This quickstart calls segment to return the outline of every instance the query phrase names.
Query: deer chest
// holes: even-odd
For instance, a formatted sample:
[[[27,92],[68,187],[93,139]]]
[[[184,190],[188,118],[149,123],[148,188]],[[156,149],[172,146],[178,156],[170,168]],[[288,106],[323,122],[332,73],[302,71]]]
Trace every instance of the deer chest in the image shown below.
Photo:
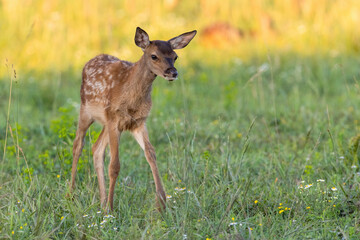
[[[135,129],[142,125],[146,120],[149,114],[151,107],[151,102],[149,103],[144,103],[140,105],[132,106],[127,106],[123,108],[117,110],[118,126],[118,127],[120,131],[131,130]]]

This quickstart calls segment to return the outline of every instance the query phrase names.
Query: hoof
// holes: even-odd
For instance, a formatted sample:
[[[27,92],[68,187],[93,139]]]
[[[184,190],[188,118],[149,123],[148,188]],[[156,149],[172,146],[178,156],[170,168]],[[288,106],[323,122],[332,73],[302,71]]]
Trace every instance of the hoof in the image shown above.
[[[157,206],[159,212],[163,213],[166,209],[166,194],[164,192],[161,194],[157,194],[156,198],[156,202]]]
[[[68,192],[65,196],[65,198],[69,200],[74,201],[74,194],[72,192]]]

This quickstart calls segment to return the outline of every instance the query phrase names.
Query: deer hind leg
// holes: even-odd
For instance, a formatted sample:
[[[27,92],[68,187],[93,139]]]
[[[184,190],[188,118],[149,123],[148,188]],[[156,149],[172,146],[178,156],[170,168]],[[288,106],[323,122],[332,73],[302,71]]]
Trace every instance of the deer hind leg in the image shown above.
[[[154,149],[149,140],[148,133],[145,125],[144,125],[139,128],[131,132],[136,140],[144,151],[145,155],[146,158],[150,166],[153,176],[156,188],[157,198],[157,203],[159,211],[165,210],[166,196],[164,189],[162,185],[157,166],[156,161],[155,149]]]
[[[75,186],[75,180],[77,168],[78,161],[80,157],[84,144],[84,140],[86,133],[87,130],[94,121],[91,116],[81,109],[80,108],[80,112],[78,126],[75,139],[73,145],[73,154],[72,173],[71,186],[71,190],[73,190]]]
[[[108,136],[110,148],[110,162],[108,168],[110,181],[109,182],[109,187],[108,202],[110,206],[111,212],[113,209],[113,200],[114,192],[116,181],[120,171],[119,152],[119,139],[121,132],[120,133],[116,125],[109,125],[108,132]]]
[[[98,180],[100,197],[101,203],[101,205],[104,209],[106,206],[106,190],[105,186],[104,169],[104,165],[105,151],[107,144],[108,146],[109,138],[108,133],[106,127],[104,127],[98,138],[96,142],[93,146],[92,148],[94,164],[95,172],[96,170]]]

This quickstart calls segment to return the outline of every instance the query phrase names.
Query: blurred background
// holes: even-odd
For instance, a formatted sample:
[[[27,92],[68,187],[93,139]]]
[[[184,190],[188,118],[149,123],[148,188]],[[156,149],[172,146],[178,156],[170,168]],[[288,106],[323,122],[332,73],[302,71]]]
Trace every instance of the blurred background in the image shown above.
[[[124,0],[115,1],[109,0],[86,0],[81,1],[63,0],[1,0],[0,5],[0,56],[3,63],[7,59],[14,64],[18,71],[30,71],[79,70],[87,60],[100,53],[113,54],[122,59],[136,61],[141,53],[134,43],[135,28],[139,26],[146,30],[152,39],[168,39],[186,31],[197,29],[198,35],[191,44],[191,48],[180,53],[183,65],[192,60],[219,64],[236,59],[243,61],[264,56],[270,53],[286,53],[290,52],[302,55],[322,54],[333,58],[341,54],[360,54],[360,2],[356,0],[249,0],[164,0],[160,1]],[[2,69],[0,74],[4,75],[6,71]]]

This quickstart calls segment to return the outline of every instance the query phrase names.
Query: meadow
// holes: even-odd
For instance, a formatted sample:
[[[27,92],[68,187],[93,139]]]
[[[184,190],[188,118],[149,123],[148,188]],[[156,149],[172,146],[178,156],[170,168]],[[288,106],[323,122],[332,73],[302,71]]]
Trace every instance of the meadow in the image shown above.
[[[190,1],[166,1],[162,4],[142,3],[138,1],[101,2],[90,0],[88,5],[66,1],[1,1],[0,25],[7,26],[0,38],[1,59],[0,74],[0,213],[0,239],[360,239],[360,168],[359,164],[360,118],[359,30],[355,27],[360,17],[360,5],[355,1],[316,1],[298,1],[303,4],[298,9],[285,1],[225,1],[221,6],[215,1],[200,1],[202,9]],[[132,41],[137,24],[144,28],[152,38],[170,38],[185,31],[199,29],[199,34],[185,49],[177,51],[180,58],[176,64],[179,71],[179,80],[170,83],[159,77],[155,80],[152,93],[153,107],[147,122],[150,139],[156,150],[159,171],[168,197],[166,213],[160,214],[156,209],[154,183],[150,169],[140,148],[130,134],[124,132],[120,141],[120,155],[121,169],[115,191],[114,212],[106,212],[100,207],[97,181],[92,159],[91,147],[101,130],[101,126],[95,123],[87,133],[85,146],[78,167],[77,185],[73,200],[67,198],[72,160],[72,143],[75,136],[80,99],[81,69],[85,62],[100,52],[106,52],[135,62],[142,54]],[[217,46],[200,33],[212,21],[227,21],[246,34],[242,39],[224,41],[225,46]],[[270,29],[258,22],[265,12],[272,22]],[[116,22],[132,19],[118,27]],[[209,13],[214,15],[213,20],[205,20]],[[251,5],[250,10],[242,8]]]

